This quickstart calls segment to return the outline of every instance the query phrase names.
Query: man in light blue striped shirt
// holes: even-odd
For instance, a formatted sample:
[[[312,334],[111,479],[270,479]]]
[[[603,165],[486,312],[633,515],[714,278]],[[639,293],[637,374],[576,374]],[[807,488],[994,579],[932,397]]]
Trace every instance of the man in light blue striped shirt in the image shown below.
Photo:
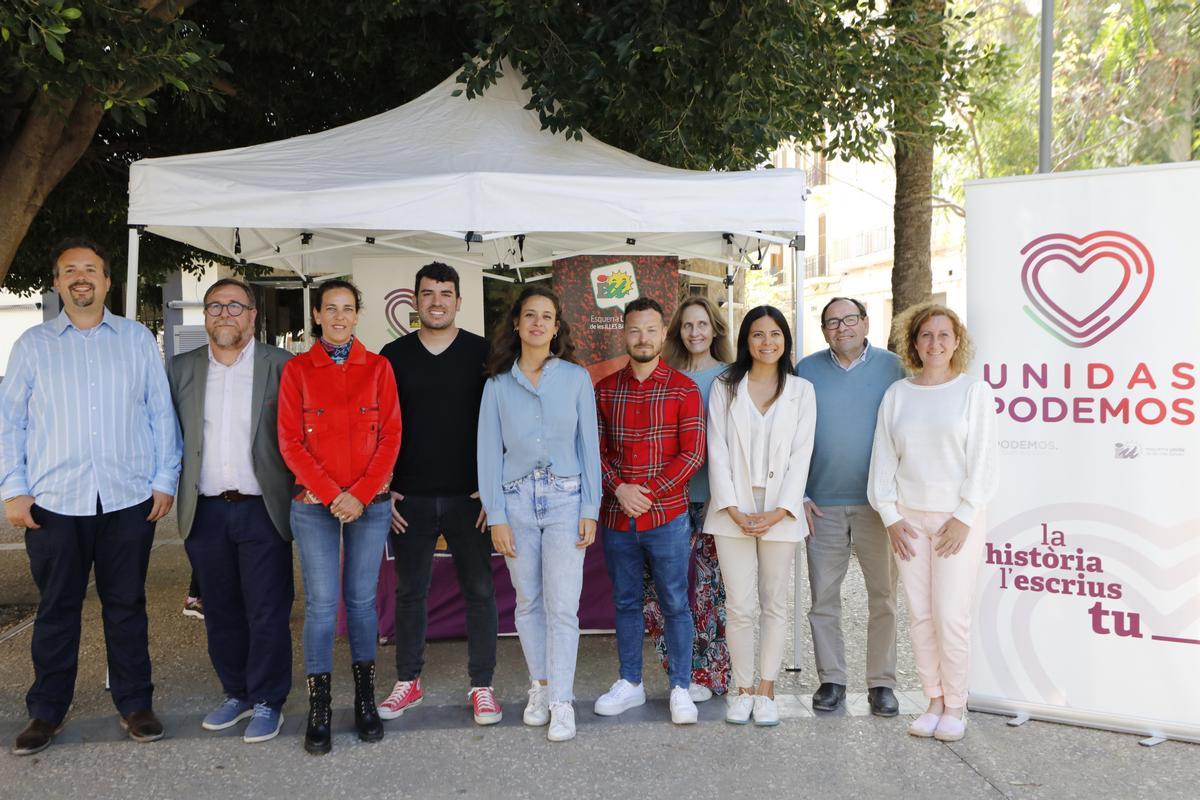
[[[153,712],[144,584],[156,522],[170,511],[180,468],[181,440],[162,360],[153,334],[138,322],[113,315],[103,304],[111,284],[108,262],[99,246],[85,239],[67,239],[51,252],[54,282],[64,308],[57,318],[28,330],[13,346],[7,375],[0,385],[0,491],[9,523],[26,529],[25,543],[40,602],[31,645],[35,679],[26,699],[30,722],[16,739],[12,752],[24,756],[44,749],[61,726],[73,697],[79,648],[82,607],[92,566],[101,603],[113,701],[121,716],[121,724],[136,742],[162,738],[163,728]]]

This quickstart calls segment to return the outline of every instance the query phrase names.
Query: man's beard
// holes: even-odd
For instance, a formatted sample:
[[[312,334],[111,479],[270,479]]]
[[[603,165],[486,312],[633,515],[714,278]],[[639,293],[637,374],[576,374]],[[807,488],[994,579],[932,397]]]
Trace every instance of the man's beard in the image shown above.
[[[628,354],[631,359],[639,363],[648,363],[652,361],[661,354],[661,348],[648,354],[642,354],[640,355],[632,351],[628,351]]]
[[[212,335],[212,338],[215,344],[220,347],[231,347],[243,343],[243,336],[242,332],[235,328],[230,326],[222,326],[215,329]]]
[[[428,317],[426,313],[418,313],[422,327],[435,330],[445,329],[453,325],[454,321],[452,315],[448,314],[440,320],[434,320]]]

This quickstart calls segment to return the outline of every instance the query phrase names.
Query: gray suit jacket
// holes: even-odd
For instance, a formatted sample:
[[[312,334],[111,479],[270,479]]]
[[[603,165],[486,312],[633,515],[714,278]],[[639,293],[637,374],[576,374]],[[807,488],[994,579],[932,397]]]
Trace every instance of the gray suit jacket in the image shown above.
[[[286,466],[279,451],[277,428],[277,403],[280,378],[284,365],[292,355],[285,350],[255,341],[252,395],[252,459],[256,478],[261,486],[267,511],[276,529],[285,540],[292,541],[289,517],[291,500],[296,490],[294,478]],[[183,432],[183,462],[177,497],[179,527],[182,538],[189,535],[195,515],[203,450],[204,410],[209,362],[209,346],[204,346],[172,358],[167,369],[173,403]]]

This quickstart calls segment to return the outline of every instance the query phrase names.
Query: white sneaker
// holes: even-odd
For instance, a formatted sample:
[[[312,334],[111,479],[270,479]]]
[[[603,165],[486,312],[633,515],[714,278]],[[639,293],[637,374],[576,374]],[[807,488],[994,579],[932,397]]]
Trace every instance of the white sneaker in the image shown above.
[[[698,711],[686,688],[676,687],[671,690],[670,701],[671,718],[673,723],[679,725],[696,723],[698,718]]]
[[[704,702],[708,700],[713,696],[713,692],[709,688],[697,683],[693,682],[689,684],[688,691],[690,698],[696,703]]]
[[[754,704],[755,695],[747,693],[731,693],[727,697],[726,702],[727,706],[725,718],[726,722],[739,725],[749,724]]]
[[[780,723],[777,706],[775,699],[759,694],[754,696],[753,705],[753,715],[755,726],[771,727]]]
[[[548,705],[548,686],[535,681],[533,681],[528,691],[529,699],[523,713],[523,721],[526,726],[539,727],[545,725],[550,721],[551,717]]]
[[[616,716],[631,708],[645,704],[646,697],[643,684],[634,685],[624,679],[620,679],[612,685],[609,691],[596,700],[594,706],[594,713],[603,716]]]
[[[556,702],[549,706],[550,723],[547,734],[547,740],[554,742],[568,741],[576,737],[575,717],[573,706],[570,702]]]

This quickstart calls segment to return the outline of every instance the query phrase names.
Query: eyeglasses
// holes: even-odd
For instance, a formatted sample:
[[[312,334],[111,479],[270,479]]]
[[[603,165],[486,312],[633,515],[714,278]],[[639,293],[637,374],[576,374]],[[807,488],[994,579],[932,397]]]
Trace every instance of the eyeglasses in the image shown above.
[[[231,317],[236,317],[241,315],[243,311],[254,306],[248,306],[239,302],[234,301],[227,303],[210,302],[204,305],[204,309],[207,316],[214,317],[219,317],[225,309]]]
[[[835,330],[844,325],[852,327],[858,324],[864,316],[859,314],[852,314],[839,318],[833,318],[827,319],[822,322],[822,327],[827,330]]]

